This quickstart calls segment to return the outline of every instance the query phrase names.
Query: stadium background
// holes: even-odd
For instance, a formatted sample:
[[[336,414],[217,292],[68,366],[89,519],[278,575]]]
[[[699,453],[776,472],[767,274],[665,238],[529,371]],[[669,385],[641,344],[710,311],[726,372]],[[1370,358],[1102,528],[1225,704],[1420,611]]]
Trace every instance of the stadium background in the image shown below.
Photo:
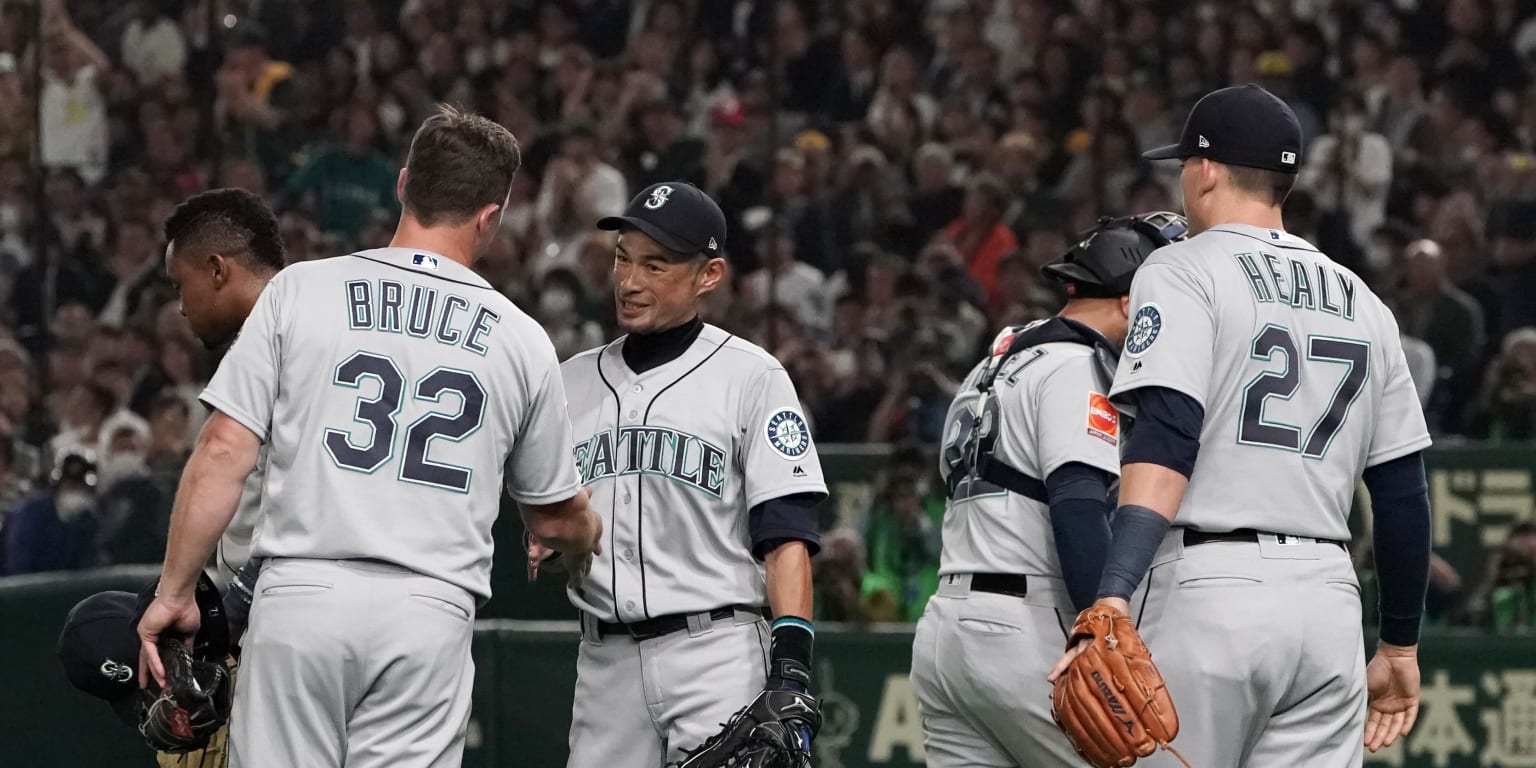
[[[194,398],[218,359],[191,339],[160,269],[160,222],[180,198],[210,186],[240,186],[263,193],[278,210],[292,259],[322,258],[387,242],[396,208],[393,180],[413,128],[439,99],[476,109],[511,128],[525,155],[501,233],[479,270],[544,324],[564,356],[601,342],[613,331],[607,279],[612,242],[590,226],[653,180],[690,179],[719,199],[730,220],[731,285],[711,300],[707,319],[770,348],[791,370],[825,456],[834,490],[815,576],[822,633],[820,677],[839,720],[820,741],[819,766],[920,763],[920,736],[905,679],[911,627],[934,583],[941,498],[933,457],[947,398],[994,328],[1054,313],[1062,298],[1036,275],[1098,216],[1179,207],[1176,170],[1139,161],[1139,148],[1171,140],[1197,96],[1222,85],[1257,81],[1286,99],[1300,117],[1309,146],[1285,222],[1370,282],[1394,307],[1437,443],[1430,457],[1436,551],[1422,721],[1407,742],[1367,764],[1536,767],[1536,503],[1536,90],[1536,4],[1522,0],[1302,0],[1246,3],[1085,0],[633,0],[133,0],[0,0],[0,575],[1,765],[147,765],[147,757],[100,705],[68,690],[51,653],[66,608],[93,590],[140,584],[160,557],[174,482],[204,414]],[[523,584],[515,514],[499,527],[495,592],[476,649],[480,670],[473,765],[560,765],[575,643],[569,625],[501,623],[571,619],[557,588]],[[64,451],[93,451],[101,469],[90,510],[59,518],[48,473]],[[1370,588],[1368,537],[1356,537],[1357,562]]]

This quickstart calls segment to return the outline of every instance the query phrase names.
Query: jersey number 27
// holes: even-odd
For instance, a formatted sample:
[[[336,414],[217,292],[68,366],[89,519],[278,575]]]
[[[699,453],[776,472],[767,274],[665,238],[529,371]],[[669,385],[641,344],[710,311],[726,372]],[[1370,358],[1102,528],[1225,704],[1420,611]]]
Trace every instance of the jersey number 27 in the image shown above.
[[[411,393],[414,399],[440,403],[444,393],[456,393],[462,402],[458,414],[429,413],[408,426],[398,476],[399,480],[460,492],[467,492],[472,474],[471,468],[434,462],[426,457],[429,447],[435,438],[459,442],[481,427],[486,397],[484,389],[471,372],[439,366],[416,381]],[[336,367],[332,384],[358,390],[364,378],[374,378],[380,383],[378,396],[370,399],[359,394],[353,420],[372,429],[366,441],[356,440],[350,431],[327,428],[324,434],[325,448],[337,466],[371,475],[395,456],[397,425],[395,419],[400,410],[405,382],[403,375],[390,357],[359,350]]]
[[[1263,409],[1270,396],[1285,400],[1294,396],[1301,383],[1301,362],[1295,339],[1287,328],[1271,324],[1265,326],[1252,341],[1251,358],[1272,362],[1277,351],[1284,354],[1285,364],[1281,371],[1262,371],[1244,389],[1238,441],[1244,444],[1265,446],[1300,452],[1307,458],[1322,458],[1347,417],[1369,375],[1369,344],[1361,341],[1316,335],[1307,336],[1307,361],[1346,367],[1327,407],[1304,437],[1300,427],[1264,420]],[[1320,366],[1308,366],[1308,375]]]

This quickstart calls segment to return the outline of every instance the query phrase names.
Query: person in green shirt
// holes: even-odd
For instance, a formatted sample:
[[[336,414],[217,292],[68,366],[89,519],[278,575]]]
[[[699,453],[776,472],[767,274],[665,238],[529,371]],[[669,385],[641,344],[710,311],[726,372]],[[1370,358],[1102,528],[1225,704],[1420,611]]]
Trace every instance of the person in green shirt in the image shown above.
[[[398,214],[399,207],[395,189],[398,169],[395,163],[377,149],[379,126],[373,111],[366,106],[354,105],[346,109],[340,117],[344,139],[341,144],[323,148],[310,155],[282,189],[282,205],[303,205],[314,211],[316,220],[322,231],[350,248],[358,247],[357,235],[372,216],[382,213],[392,217]]]
[[[888,619],[915,623],[920,618],[928,599],[937,589],[943,507],[942,499],[935,504],[925,474],[902,461],[892,465],[884,484],[884,489],[871,509],[867,528],[868,562],[862,585],[875,605],[894,602],[894,612]],[[878,593],[889,593],[887,598]]]

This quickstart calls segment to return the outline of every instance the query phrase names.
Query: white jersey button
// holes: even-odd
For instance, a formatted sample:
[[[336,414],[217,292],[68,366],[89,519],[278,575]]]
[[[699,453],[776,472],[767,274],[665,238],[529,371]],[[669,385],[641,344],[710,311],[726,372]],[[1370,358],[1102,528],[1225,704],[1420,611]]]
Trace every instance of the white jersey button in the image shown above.
[[[636,385],[632,388],[634,393],[641,393],[644,389],[642,385]]]
[[[630,493],[626,492],[623,498],[623,502],[626,504],[632,503],[631,502],[632,497]]]
[[[634,555],[633,550],[631,549],[626,549],[623,555],[625,560],[632,560]]]
[[[634,601],[626,601],[625,606],[626,610],[633,611],[635,607]]]
[[[628,418],[632,420],[636,418],[639,412],[635,410],[631,410],[628,414]]]

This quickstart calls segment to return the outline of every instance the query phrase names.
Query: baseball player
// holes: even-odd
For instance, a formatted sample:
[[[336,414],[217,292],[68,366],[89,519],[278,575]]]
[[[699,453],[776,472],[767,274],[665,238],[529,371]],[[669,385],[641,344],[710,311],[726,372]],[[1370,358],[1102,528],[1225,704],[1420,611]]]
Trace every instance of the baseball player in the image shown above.
[[[1079,766],[1082,762],[1052,721],[1044,678],[1065,639],[1061,623],[1094,601],[1109,540],[1109,488],[1119,469],[1120,418],[1106,396],[1127,330],[1131,278],[1151,251],[1183,238],[1188,224],[1177,214],[1157,213],[1100,221],[1060,262],[1043,267],[1042,273],[1065,284],[1069,301],[1056,318],[1002,329],[986,358],[971,371],[949,409],[939,469],[950,492],[944,520],[939,587],[916,628],[911,677],[922,717],[929,766]]]
[[[243,189],[216,189],[194,195],[178,206],[164,224],[167,275],[178,294],[180,309],[194,335],[209,349],[222,348],[233,340],[271,278],[285,266],[286,256],[276,217],[260,197]],[[267,452],[266,444],[261,447],[255,469],[246,477],[237,510],[218,542],[215,558],[220,584],[225,586],[225,610],[237,639],[244,628],[260,562],[249,557],[259,507]]]
[[[783,366],[768,352],[699,319],[702,297],[726,278],[724,217],[717,204],[692,184],[673,182],[652,185],[635,197],[621,216],[601,219],[599,229],[618,231],[613,274],[618,321],[626,336],[575,356],[562,365],[576,438],[576,460],[608,536],[587,577],[568,586],[569,597],[582,616],[568,767],[606,768],[620,755],[625,766],[659,766],[697,748],[737,711],[765,690],[809,690],[813,638],[810,558],[819,547],[816,507],[826,494],[822,471],[793,385]],[[547,542],[534,540],[529,560],[542,560]],[[772,627],[763,620],[764,605],[772,609]]]
[[[1153,253],[1133,280],[1131,327],[1109,396],[1136,421],[1123,450],[1119,502],[1096,611],[1137,619],[1184,726],[1176,745],[1192,765],[1202,768],[1362,765],[1362,744],[1374,751],[1409,732],[1418,710],[1417,640],[1429,562],[1429,510],[1421,452],[1431,443],[1391,314],[1358,277],[1283,228],[1281,206],[1300,164],[1301,134],[1296,117],[1283,101],[1255,85],[1215,90],[1195,104],[1178,144],[1146,152],[1148,159],[1180,159],[1183,197],[1193,236]],[[1373,503],[1376,560],[1381,582],[1381,642],[1368,667],[1364,661],[1360,593],[1345,541],[1352,493],[1362,473]],[[1067,674],[1087,640],[1074,643],[1050,677]],[[1145,589],[1128,603],[1145,576]]]
[[[512,135],[491,121],[443,106],[418,129],[397,186],[403,210],[391,247],[290,266],[270,281],[202,397],[215,411],[202,431],[177,493],[159,596],[140,619],[141,663],[163,681],[156,643],[197,629],[190,588],[235,511],[241,486],[265,440],[270,452],[251,556],[264,558],[245,639],[229,744],[231,766],[454,766],[461,761],[472,686],[471,627],[477,604],[489,597],[491,530],[503,481],[541,541],[580,560],[596,546],[600,522],[589,510],[567,450],[572,443],[557,359],[543,330],[468,267],[498,226],[520,157]]]

